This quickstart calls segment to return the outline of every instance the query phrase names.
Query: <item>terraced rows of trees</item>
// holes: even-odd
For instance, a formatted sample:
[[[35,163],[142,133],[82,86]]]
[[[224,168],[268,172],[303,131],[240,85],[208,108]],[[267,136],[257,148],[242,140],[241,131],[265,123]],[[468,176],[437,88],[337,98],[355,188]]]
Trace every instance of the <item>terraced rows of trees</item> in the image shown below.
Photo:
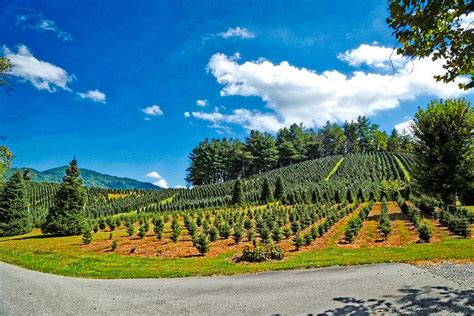
[[[411,151],[411,138],[407,135],[399,135],[394,128],[389,137],[376,124],[372,124],[366,117],[362,116],[355,121],[345,122],[341,127],[337,124],[328,122],[320,130],[306,129],[301,125],[294,124],[287,128],[283,128],[278,131],[275,137],[270,134],[252,130],[244,142],[233,139],[206,139],[199,143],[192,151],[190,155],[191,164],[188,169],[187,182],[193,185],[200,185],[216,183],[246,177],[304,161],[330,156],[379,151]]]

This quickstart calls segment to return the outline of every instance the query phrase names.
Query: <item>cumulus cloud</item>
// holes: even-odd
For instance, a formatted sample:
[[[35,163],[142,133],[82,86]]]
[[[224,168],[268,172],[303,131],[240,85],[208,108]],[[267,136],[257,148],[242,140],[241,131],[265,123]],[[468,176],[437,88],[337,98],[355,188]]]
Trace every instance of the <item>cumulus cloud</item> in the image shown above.
[[[156,105],[151,105],[141,110],[146,114],[152,116],[159,116],[163,115],[163,111],[161,110],[160,106]]]
[[[31,12],[33,13],[23,14],[15,16],[16,21],[15,25],[22,28],[24,30],[29,29],[41,32],[48,32],[53,33],[60,39],[65,42],[73,40],[72,36],[67,32],[63,30],[58,27],[55,21],[46,18],[41,14],[37,12]]]
[[[157,181],[153,183],[153,184],[162,188],[166,188],[165,189],[169,188],[169,186],[166,180],[165,179],[161,179]]]
[[[404,135],[412,135],[413,133],[413,131],[410,125],[414,123],[414,121],[410,119],[410,120],[405,121],[395,125],[395,128],[399,134]]]
[[[196,105],[202,107],[204,107],[208,105],[208,101],[204,99],[199,99],[196,101]]]
[[[18,45],[16,53],[3,45],[3,53],[11,62],[13,66],[10,74],[30,83],[39,90],[46,90],[50,92],[55,92],[59,88],[70,91],[68,84],[75,79],[74,75],[70,74],[62,68],[48,62],[37,59],[25,45]]]
[[[106,99],[106,95],[102,92],[97,89],[93,90],[90,90],[86,92],[82,93],[80,92],[76,93],[83,99],[88,99],[94,101],[94,102],[105,103]]]
[[[285,126],[284,124],[279,122],[273,114],[265,114],[258,111],[252,111],[245,109],[236,109],[230,114],[224,114],[215,111],[210,113],[204,112],[192,112],[192,116],[197,119],[208,121],[212,123],[211,127],[222,129],[225,127],[220,124],[222,123],[228,123],[240,125],[249,130],[258,130],[275,131]]]
[[[182,185],[176,185],[175,188],[178,189],[185,189],[186,187]]]
[[[365,64],[371,67],[389,69],[392,65],[397,68],[402,67],[409,61],[404,57],[393,52],[393,49],[381,46],[377,46],[377,44],[372,45],[362,44],[358,48],[349,50],[343,53],[338,54],[337,57],[341,60],[346,62],[352,66],[359,66]]]
[[[238,37],[244,39],[250,39],[255,38],[255,34],[246,28],[236,27],[234,28],[228,28],[228,30],[224,32],[219,33],[218,35],[225,39],[233,37]]]
[[[443,60],[433,61],[429,58],[408,61],[399,56],[391,56],[399,64],[394,75],[385,70],[391,52],[389,48],[375,44],[371,45],[363,45],[338,55],[340,59],[354,66],[367,65],[371,71],[357,70],[348,75],[336,70],[327,70],[320,73],[310,69],[294,67],[285,61],[278,64],[262,59],[240,63],[236,58],[219,53],[212,55],[207,67],[222,86],[221,96],[241,96],[246,97],[255,96],[261,98],[272,112],[265,114],[244,109],[235,110],[232,114],[193,112],[193,117],[213,122],[224,122],[238,124],[248,128],[259,126],[269,130],[275,130],[284,125],[302,122],[309,127],[319,126],[328,121],[341,121],[354,119],[359,115],[373,115],[399,106],[401,102],[412,100],[424,95],[442,98],[457,97],[468,92],[459,89],[457,82],[445,84],[434,80],[433,76],[443,72]]]
[[[146,177],[154,179],[161,179],[162,177],[158,172],[154,171],[148,173],[147,172]]]
[[[185,118],[189,118],[190,117],[190,113],[188,112],[184,112],[184,116]]]
[[[147,177],[155,180],[157,180],[153,182],[153,184],[162,188],[169,188],[169,186],[167,182],[159,173],[155,171],[151,171],[145,175]]]

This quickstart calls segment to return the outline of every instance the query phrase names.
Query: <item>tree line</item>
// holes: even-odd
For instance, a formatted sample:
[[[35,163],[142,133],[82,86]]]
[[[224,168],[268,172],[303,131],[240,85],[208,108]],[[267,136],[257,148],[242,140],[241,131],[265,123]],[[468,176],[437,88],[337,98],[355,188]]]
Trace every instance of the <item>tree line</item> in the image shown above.
[[[252,130],[243,142],[233,138],[211,139],[207,138],[199,143],[192,151],[189,156],[191,163],[187,171],[186,181],[192,185],[201,185],[227,181],[246,177],[304,161],[333,155],[357,153],[365,153],[375,151],[412,151],[412,141],[410,135],[400,135],[394,128],[389,137],[385,132],[380,130],[378,124],[372,124],[370,120],[364,116],[359,116],[355,121],[345,122],[342,126],[328,121],[321,129],[307,129],[301,124],[296,124],[280,129],[275,136],[269,133]]]

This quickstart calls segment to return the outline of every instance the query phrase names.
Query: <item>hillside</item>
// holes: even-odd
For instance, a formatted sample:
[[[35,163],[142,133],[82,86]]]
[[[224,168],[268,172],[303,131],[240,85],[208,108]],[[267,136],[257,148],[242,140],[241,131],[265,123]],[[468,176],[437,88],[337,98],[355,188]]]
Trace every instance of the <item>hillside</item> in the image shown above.
[[[101,173],[91,170],[81,168],[81,175],[85,185],[89,187],[93,187],[115,189],[157,189],[160,188],[150,183],[149,183],[123,177],[118,177]],[[67,166],[63,166],[43,171],[39,171],[31,168],[20,168],[11,170],[10,174],[16,170],[30,170],[32,181],[39,182],[45,182],[60,183],[65,174]]]

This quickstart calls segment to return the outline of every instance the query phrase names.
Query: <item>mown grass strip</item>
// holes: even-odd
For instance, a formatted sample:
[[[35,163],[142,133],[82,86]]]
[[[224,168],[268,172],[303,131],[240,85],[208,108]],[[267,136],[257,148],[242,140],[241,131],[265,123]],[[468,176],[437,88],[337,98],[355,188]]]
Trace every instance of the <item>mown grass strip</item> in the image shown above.
[[[344,157],[340,159],[335,165],[326,178],[324,178],[325,181],[329,181],[330,177],[337,171],[339,167],[342,163],[344,159]]]
[[[394,157],[402,171],[404,175],[406,180],[409,182],[411,181],[411,177],[409,172],[408,171],[405,166],[398,157],[394,156]]]

